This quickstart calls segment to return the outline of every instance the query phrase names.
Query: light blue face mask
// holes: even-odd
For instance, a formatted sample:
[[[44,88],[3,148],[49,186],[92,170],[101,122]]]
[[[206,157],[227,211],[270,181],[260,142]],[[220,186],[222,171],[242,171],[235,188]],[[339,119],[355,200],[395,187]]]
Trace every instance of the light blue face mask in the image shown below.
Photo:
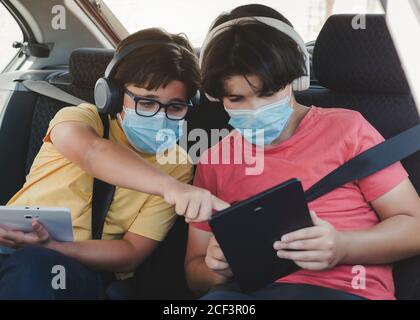
[[[160,112],[154,116],[150,117],[143,117],[136,114],[135,110],[123,107],[125,114],[121,124],[124,132],[125,133],[130,144],[139,151],[154,154],[164,151],[173,147],[183,134],[182,125],[183,127],[184,120],[177,121],[168,119],[164,113]]]
[[[275,139],[279,137],[287,125],[293,112],[293,109],[290,103],[291,99],[291,95],[281,100],[254,110],[245,109],[237,110],[232,110],[226,109],[231,118],[230,119],[229,124],[241,133],[242,136],[250,143],[259,146],[270,145]]]

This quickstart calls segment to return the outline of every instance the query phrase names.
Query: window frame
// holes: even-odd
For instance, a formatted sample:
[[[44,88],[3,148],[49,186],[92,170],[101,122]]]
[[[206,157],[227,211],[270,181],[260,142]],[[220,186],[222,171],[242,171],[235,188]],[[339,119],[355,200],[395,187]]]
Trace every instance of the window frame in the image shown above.
[[[30,43],[32,42],[36,42],[35,37],[32,31],[29,26],[21,15],[16,9],[10,0],[0,0],[0,5],[3,5],[17,23],[22,33],[23,37],[22,42],[26,42]],[[22,49],[16,51],[16,53],[3,69],[0,69],[0,74],[10,71],[12,69],[18,69],[24,64],[27,59],[26,55],[22,55]],[[21,59],[21,61],[18,60]]]

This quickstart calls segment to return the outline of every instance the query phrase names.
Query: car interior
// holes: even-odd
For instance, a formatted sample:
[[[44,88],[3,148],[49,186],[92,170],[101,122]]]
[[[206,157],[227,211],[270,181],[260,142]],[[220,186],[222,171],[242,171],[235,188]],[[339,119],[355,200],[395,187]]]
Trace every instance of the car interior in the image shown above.
[[[329,17],[324,24],[316,40],[307,44],[311,55],[311,86],[309,90],[296,93],[297,101],[307,106],[342,107],[358,111],[387,139],[420,124],[419,114],[397,51],[387,26],[384,14],[373,14],[365,16],[369,28],[360,33],[350,26],[355,14],[337,14]],[[22,186],[34,159],[40,148],[49,123],[57,112],[68,104],[31,91],[22,82],[26,80],[43,80],[83,100],[94,103],[93,90],[96,80],[102,76],[114,53],[111,40],[98,37],[93,40],[93,35],[84,29],[97,27],[96,33],[101,33],[104,27],[97,23],[89,27],[80,26],[69,32],[81,32],[85,34],[75,44],[65,44],[44,34],[45,42],[61,47],[60,52],[67,52],[66,62],[62,53],[59,59],[53,48],[49,58],[37,58],[30,69],[5,70],[0,76],[0,151],[0,205],[4,205]],[[109,288],[108,295],[111,299],[129,298],[158,299],[194,298],[187,288],[184,272],[184,263],[187,235],[187,225],[180,217],[165,240],[151,257],[141,266],[141,270],[135,278],[118,282]],[[206,130],[228,128],[228,117],[221,103],[209,101],[202,93],[199,107],[188,115],[188,130],[199,128]],[[396,264],[394,270],[397,299],[420,299],[420,256]],[[420,195],[420,152],[401,161],[416,189]],[[21,13],[33,8],[35,17],[38,11],[23,1],[1,1],[21,22],[25,20]],[[78,19],[82,20],[80,11],[75,10],[67,22],[69,26]],[[38,22],[40,30],[31,30],[36,33],[42,31],[42,25]],[[31,36],[29,31],[27,41]]]

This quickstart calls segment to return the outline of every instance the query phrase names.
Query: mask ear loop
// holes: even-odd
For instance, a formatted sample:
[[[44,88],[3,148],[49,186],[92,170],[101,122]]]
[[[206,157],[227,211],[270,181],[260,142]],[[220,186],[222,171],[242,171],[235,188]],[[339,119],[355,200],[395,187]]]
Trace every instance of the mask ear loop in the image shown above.
[[[117,119],[121,128],[123,128],[123,120],[121,116],[121,112],[117,113]],[[125,108],[123,105],[123,109],[125,113]]]
[[[293,83],[289,84],[290,88],[290,93],[289,98],[290,96],[290,102],[289,102],[291,107],[294,109],[294,103],[296,102],[294,96],[293,84],[291,84]]]

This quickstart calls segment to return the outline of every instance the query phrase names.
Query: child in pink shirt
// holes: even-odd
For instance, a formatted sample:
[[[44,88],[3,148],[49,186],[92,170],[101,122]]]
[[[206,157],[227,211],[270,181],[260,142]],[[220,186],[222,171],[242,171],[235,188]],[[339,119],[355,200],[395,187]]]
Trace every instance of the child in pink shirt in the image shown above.
[[[212,38],[202,52],[203,87],[206,93],[221,100],[231,117],[230,123],[234,128],[231,134],[204,154],[197,169],[194,183],[229,203],[241,201],[292,178],[299,177],[305,191],[327,174],[364,151],[383,141],[383,137],[357,112],[340,108],[306,107],[297,103],[291,89],[294,80],[305,75],[304,59],[295,42],[278,30],[260,21],[245,21],[226,27]],[[394,288],[391,263],[420,253],[420,200],[400,162],[363,179],[346,184],[308,204],[315,227],[294,232],[284,236],[272,245],[279,257],[292,260],[302,269],[279,280],[268,287],[247,295],[240,293],[232,283],[233,275],[225,258],[207,223],[191,224],[190,228],[186,262],[186,275],[191,288],[200,295],[213,289],[204,299],[246,299],[251,298],[292,299],[394,299]],[[255,16],[272,18],[290,26],[290,22],[273,9],[258,4],[240,7],[218,18],[212,28],[232,19]],[[257,154],[262,155],[263,166],[258,174],[246,174],[250,166],[248,159]],[[232,160],[236,150],[241,152],[242,162]],[[257,130],[263,130],[263,137],[258,135]]]

